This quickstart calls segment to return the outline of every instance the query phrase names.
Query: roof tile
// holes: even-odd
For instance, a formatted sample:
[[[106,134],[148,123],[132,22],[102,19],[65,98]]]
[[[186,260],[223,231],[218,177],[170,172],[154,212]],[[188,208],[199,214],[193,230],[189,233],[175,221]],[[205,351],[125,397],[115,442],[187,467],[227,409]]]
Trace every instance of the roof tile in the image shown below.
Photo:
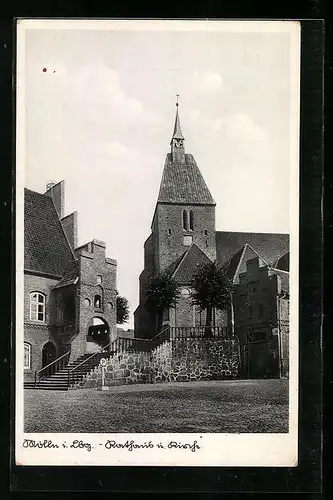
[[[185,154],[185,163],[172,163],[171,153],[168,153],[166,159],[157,202],[166,203],[204,204],[205,205],[216,205],[196,163],[192,154]]]
[[[52,200],[49,196],[26,189],[25,190],[24,235],[24,269],[37,273],[58,276],[62,276],[68,262],[74,258],[68,242],[66,238],[60,221]]]

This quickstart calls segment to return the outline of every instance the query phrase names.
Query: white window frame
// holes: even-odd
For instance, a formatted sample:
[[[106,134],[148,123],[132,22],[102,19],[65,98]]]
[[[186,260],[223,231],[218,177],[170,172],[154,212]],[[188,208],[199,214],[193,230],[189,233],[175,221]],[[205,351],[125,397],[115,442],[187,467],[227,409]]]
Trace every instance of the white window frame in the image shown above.
[[[27,342],[24,342],[24,369],[31,369],[31,344]],[[27,347],[28,358],[28,362],[26,365],[26,349]]]
[[[30,314],[29,316],[31,321],[42,323],[45,323],[46,303],[46,295],[41,292],[35,291],[31,292],[30,293]],[[42,308],[42,312],[41,310],[42,318],[43,319],[39,319],[38,317],[40,313],[39,309],[40,305]],[[37,293],[37,298],[35,301],[33,298]]]

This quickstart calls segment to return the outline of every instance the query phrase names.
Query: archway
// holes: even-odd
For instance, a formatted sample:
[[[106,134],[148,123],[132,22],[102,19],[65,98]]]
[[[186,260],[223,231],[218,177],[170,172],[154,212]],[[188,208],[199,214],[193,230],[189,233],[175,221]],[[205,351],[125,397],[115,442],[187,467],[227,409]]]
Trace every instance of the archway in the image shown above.
[[[109,335],[110,331],[108,323],[102,318],[98,317],[94,317],[88,322],[88,327],[86,341],[86,352],[91,353],[99,351],[102,347],[106,346],[109,342]]]
[[[46,366],[52,362],[57,358],[57,350],[55,346],[52,342],[49,341],[43,346],[42,351],[42,367]]]

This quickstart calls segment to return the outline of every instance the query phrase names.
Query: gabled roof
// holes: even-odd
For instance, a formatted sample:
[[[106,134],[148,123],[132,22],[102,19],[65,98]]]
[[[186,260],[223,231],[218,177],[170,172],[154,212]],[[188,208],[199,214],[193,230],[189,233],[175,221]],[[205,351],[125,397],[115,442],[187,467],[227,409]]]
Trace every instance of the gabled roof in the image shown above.
[[[72,260],[67,266],[65,270],[64,274],[62,278],[54,287],[55,289],[68,286],[75,284],[78,280],[79,276],[79,271],[78,260]]]
[[[193,277],[203,265],[212,262],[201,249],[194,243],[193,243],[186,253],[182,257],[177,266],[173,274],[173,276],[177,282],[183,284],[192,282]]]
[[[271,266],[278,258],[289,250],[289,234],[261,233],[250,233],[232,232],[216,231],[217,260],[219,264],[224,265],[233,258],[233,256],[243,248],[246,244],[250,245],[253,250],[258,253],[261,258]]]
[[[29,272],[61,277],[67,265],[73,258],[73,254],[65,234],[52,200],[49,196],[27,189],[25,189],[24,222],[24,269]]]
[[[173,163],[171,154],[168,152],[166,159],[157,202],[164,203],[200,204],[203,205],[215,205],[215,202],[192,155],[186,154],[184,163]]]
[[[267,266],[267,263],[247,242],[239,251],[235,253],[233,257],[226,263],[222,266],[228,270],[228,274],[230,278],[235,282],[237,282],[239,274],[246,271],[246,262],[251,259],[258,257],[259,261],[259,267]]]

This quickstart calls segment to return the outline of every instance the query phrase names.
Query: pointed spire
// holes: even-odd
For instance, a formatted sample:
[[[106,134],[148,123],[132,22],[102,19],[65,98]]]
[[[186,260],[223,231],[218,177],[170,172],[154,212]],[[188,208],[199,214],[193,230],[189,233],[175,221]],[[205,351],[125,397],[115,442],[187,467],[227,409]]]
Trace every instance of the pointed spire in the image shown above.
[[[173,135],[171,140],[171,144],[173,139],[184,140],[184,137],[181,130],[179,115],[178,109],[179,105],[178,101],[179,95],[177,95],[176,108],[176,114],[174,128]]]

